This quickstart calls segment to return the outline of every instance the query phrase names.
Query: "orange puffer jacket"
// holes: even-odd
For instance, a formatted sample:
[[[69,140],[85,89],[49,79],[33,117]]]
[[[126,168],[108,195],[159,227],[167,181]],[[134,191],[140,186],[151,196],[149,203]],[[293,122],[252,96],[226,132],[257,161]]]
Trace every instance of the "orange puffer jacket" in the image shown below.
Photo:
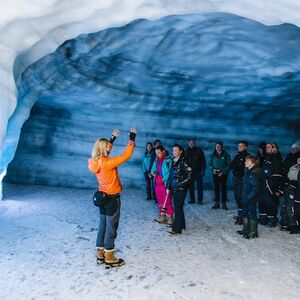
[[[122,186],[119,177],[117,167],[131,158],[134,150],[134,144],[128,144],[124,152],[120,155],[116,157],[112,158],[105,156],[99,159],[94,160],[90,158],[88,161],[88,167],[91,172],[96,174],[97,179],[99,184],[99,191],[102,191],[110,195],[116,194],[122,192]]]

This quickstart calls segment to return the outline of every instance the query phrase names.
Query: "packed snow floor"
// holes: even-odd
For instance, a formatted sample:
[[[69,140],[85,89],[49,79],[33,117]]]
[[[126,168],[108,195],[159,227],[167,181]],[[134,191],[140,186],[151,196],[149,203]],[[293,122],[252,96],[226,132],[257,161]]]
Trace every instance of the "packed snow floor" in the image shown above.
[[[36,186],[24,186],[4,184],[5,200],[0,203],[0,271],[0,299],[153,299],[299,299],[300,289],[300,257],[299,253],[300,235],[292,235],[282,232],[277,228],[259,227],[260,239],[245,240],[236,233],[239,226],[234,225],[235,203],[230,196],[229,211],[218,210],[212,212],[212,192],[206,192],[204,206],[185,204],[185,211],[187,222],[187,229],[181,236],[169,237],[165,225],[154,224],[153,219],[158,216],[155,202],[145,200],[144,190],[125,189],[122,195],[122,207],[120,224],[117,240],[118,255],[128,263],[124,267],[108,270],[96,264],[95,245],[98,222],[98,210],[92,205],[91,196],[94,191]]]

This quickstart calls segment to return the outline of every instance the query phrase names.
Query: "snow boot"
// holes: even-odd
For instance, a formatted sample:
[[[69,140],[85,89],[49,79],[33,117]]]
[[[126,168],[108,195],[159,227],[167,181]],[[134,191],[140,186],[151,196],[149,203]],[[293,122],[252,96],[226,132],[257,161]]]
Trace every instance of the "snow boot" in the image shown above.
[[[244,235],[244,238],[249,239],[258,238],[257,227],[258,229],[258,221],[256,220],[251,220],[250,218],[250,232],[248,234]]]
[[[104,263],[104,248],[102,247],[97,247],[97,264],[100,265]]]
[[[249,218],[244,218],[243,221],[243,228],[242,230],[238,230],[237,233],[241,235],[244,235],[249,234],[250,230],[250,227]]]
[[[125,263],[126,262],[122,259],[115,256],[115,250],[114,249],[110,250],[105,250],[104,256],[105,256],[104,262],[105,260],[105,265],[106,269],[110,269],[111,268],[123,266]]]
[[[161,224],[166,223],[166,214],[160,214],[160,217],[159,218],[154,220],[155,222]]]

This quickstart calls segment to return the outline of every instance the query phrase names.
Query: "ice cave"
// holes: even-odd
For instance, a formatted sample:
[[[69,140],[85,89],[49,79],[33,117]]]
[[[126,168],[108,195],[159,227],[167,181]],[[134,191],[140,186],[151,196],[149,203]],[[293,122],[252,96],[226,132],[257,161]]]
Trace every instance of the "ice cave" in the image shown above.
[[[195,138],[207,157],[212,153],[216,142],[221,140],[227,152],[234,158],[238,141],[249,141],[249,152],[255,154],[261,141],[277,142],[283,158],[289,153],[291,145],[300,140],[300,5],[295,1],[196,0],[156,1],[139,0],[57,1],[0,1],[0,83],[1,87],[0,122],[0,200],[0,214],[1,254],[0,299],[158,299],[163,297],[181,299],[297,299],[299,292],[299,235],[290,235],[276,228],[260,227],[260,239],[246,241],[235,234],[237,227],[232,225],[236,210],[230,174],[228,211],[211,211],[213,188],[211,173],[207,170],[204,177],[204,206],[184,205],[188,230],[179,238],[170,239],[165,233],[165,228],[152,222],[157,213],[157,204],[145,200],[144,180],[141,165],[147,142],[160,139],[170,152],[175,142],[187,147],[190,139]],[[118,128],[121,133],[113,148],[114,156],[123,152],[131,127],[138,129],[134,156],[118,170],[123,185],[121,223],[117,237],[118,254],[125,257],[126,266],[111,270],[103,270],[95,264],[94,246],[99,217],[90,199],[98,182],[86,165],[96,139],[110,136],[113,129]]]

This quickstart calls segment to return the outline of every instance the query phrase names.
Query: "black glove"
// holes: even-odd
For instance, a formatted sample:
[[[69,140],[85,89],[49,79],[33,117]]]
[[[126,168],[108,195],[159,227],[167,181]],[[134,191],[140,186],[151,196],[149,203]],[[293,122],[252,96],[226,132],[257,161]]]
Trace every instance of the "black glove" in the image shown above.
[[[130,131],[129,138],[131,141],[135,141],[136,133],[132,132],[131,133]]]

